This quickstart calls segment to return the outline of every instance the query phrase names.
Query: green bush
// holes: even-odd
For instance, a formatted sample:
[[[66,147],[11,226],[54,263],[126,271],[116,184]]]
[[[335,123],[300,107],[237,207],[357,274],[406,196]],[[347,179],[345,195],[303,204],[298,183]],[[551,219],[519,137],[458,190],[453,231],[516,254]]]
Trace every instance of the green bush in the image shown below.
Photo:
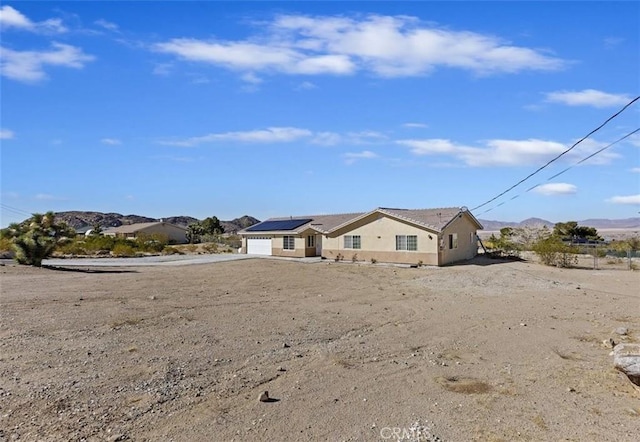
[[[88,254],[84,246],[84,242],[75,240],[63,245],[59,245],[56,250],[59,253],[66,255],[83,255]]]
[[[141,251],[146,252],[161,252],[169,242],[168,236],[161,234],[142,234],[137,237],[134,243],[136,248]]]
[[[578,260],[577,255],[578,249],[574,246],[569,245],[565,243],[557,237],[553,236],[551,237],[540,240],[533,244],[533,250],[540,259],[542,263],[546,265],[567,268],[576,265]]]
[[[119,243],[114,246],[112,250],[112,254],[115,256],[122,257],[131,257],[136,255],[136,252],[134,248],[129,244],[125,244]]]

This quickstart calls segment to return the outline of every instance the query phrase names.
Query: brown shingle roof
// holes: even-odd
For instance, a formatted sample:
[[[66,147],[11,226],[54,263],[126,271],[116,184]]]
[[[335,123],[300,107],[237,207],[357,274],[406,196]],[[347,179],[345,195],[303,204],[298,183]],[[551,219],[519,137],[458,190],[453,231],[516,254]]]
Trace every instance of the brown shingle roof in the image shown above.
[[[328,233],[342,227],[347,225],[356,220],[377,212],[399,219],[439,232],[460,213],[464,210],[457,207],[448,207],[450,208],[417,209],[377,208],[370,212],[307,216],[296,216],[295,219],[312,219],[309,222],[289,231],[299,233],[311,227],[321,233]],[[265,221],[282,221],[291,219],[291,217],[281,217],[277,218],[270,218]],[[482,227],[479,222],[468,212],[481,229]],[[243,230],[238,233],[246,233]]]
[[[116,227],[105,229],[105,233],[121,233],[126,234],[131,233],[135,233],[146,228],[157,225],[161,225],[165,224],[185,230],[184,228],[179,226],[164,222],[158,221],[156,222],[138,223],[127,225],[123,225]]]

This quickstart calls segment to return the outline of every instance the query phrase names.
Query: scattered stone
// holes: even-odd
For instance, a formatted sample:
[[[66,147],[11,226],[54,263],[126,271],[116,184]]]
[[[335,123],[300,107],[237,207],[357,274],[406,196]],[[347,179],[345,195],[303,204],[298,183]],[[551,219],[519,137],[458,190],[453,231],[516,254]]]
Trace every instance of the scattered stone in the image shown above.
[[[268,391],[263,391],[259,396],[258,400],[261,402],[269,402],[270,400],[269,396]]]
[[[290,345],[286,343],[283,343],[283,348],[290,348]]]
[[[150,295],[148,299],[153,300],[157,299],[156,298],[156,296],[152,295],[151,297]]]
[[[616,346],[616,342],[611,338],[610,338],[602,341],[603,346],[607,348],[613,348]]]
[[[617,327],[614,332],[619,335],[623,336],[628,334],[628,329],[625,327]]]
[[[571,393],[576,392],[576,391],[573,387],[569,387],[568,389],[567,387],[567,391]]]
[[[287,370],[283,367],[280,367],[276,370],[280,372],[284,372]]]
[[[523,322],[519,324],[521,325],[519,326],[525,326],[526,328],[527,324]]]
[[[629,344],[625,343],[623,344],[619,344],[614,347],[613,355],[614,359],[614,367],[626,375],[632,383],[638,387],[640,387],[640,344]]]

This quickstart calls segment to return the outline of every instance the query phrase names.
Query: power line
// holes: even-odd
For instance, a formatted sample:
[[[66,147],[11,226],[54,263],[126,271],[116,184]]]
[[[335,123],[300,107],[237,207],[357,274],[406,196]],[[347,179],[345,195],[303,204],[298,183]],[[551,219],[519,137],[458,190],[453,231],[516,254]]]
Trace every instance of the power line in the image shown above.
[[[582,142],[598,131],[637,101],[640,100],[640,96],[637,96],[616,113],[611,116],[599,126],[580,139],[570,147],[530,174],[518,182],[496,196],[485,202],[471,209],[471,210],[475,210],[484,206],[496,200],[538,173],[573,149]]]
[[[640,132],[640,128],[638,128],[633,131],[627,134],[613,142],[596,151],[584,158],[570,166],[550,177],[545,181],[549,181],[563,174],[578,165],[583,163],[588,160],[607,149],[624,140],[639,132]],[[511,201],[519,197],[525,193],[529,192],[540,186],[543,183],[539,183],[512,197],[509,201]],[[478,216],[488,212],[506,203],[507,201],[503,201],[503,202],[493,207],[478,214]]]
[[[32,214],[23,210],[13,207],[7,205],[3,203],[0,203],[0,208],[7,211],[20,215],[26,215],[31,216]]]

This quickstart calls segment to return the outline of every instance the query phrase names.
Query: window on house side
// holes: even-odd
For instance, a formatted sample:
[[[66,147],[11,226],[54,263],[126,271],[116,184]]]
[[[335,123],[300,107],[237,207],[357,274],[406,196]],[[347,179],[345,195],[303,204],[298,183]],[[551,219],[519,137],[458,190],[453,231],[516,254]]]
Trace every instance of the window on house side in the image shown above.
[[[361,249],[361,237],[358,235],[345,235],[344,238],[344,248],[347,249]]]
[[[396,235],[396,250],[400,250],[417,251],[417,235]]]
[[[294,236],[283,236],[283,250],[295,250],[295,240]]]
[[[456,249],[458,246],[458,240],[457,233],[453,233],[455,234],[449,234],[449,249]]]

